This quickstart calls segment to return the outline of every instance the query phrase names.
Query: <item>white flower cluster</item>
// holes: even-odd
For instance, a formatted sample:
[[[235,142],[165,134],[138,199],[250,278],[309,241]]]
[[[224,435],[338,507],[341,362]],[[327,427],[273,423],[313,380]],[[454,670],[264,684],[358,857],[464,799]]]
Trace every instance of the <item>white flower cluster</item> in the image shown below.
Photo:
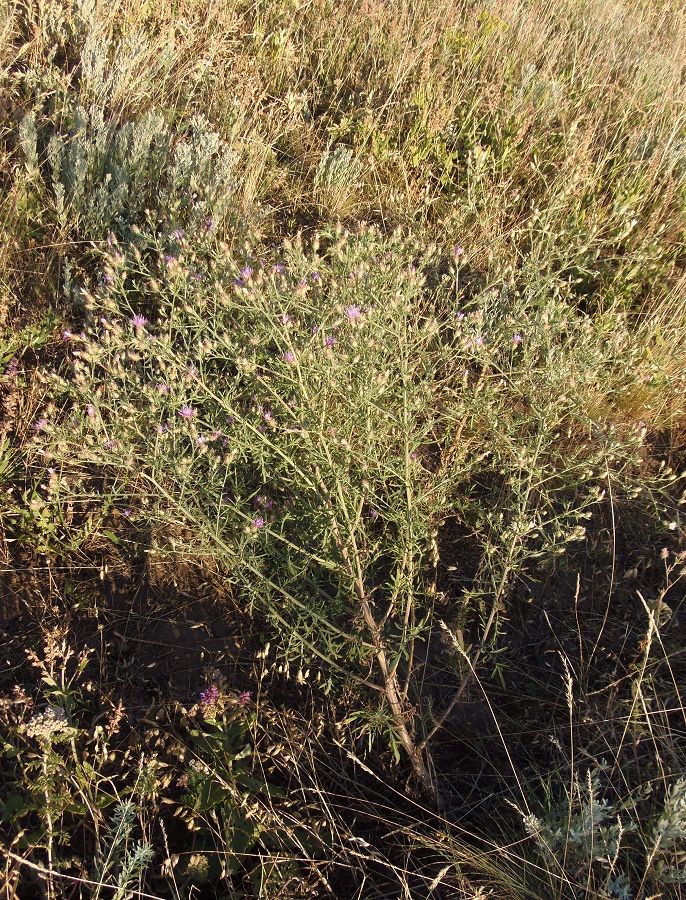
[[[53,706],[48,706],[44,711],[33,716],[26,725],[26,731],[29,737],[48,740],[54,734],[64,731],[68,726],[66,713],[61,708]]]

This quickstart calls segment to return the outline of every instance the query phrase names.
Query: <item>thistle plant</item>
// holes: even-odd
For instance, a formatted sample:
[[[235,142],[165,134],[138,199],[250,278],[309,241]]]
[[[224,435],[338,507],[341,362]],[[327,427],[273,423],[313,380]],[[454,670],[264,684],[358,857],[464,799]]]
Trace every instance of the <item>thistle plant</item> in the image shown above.
[[[591,320],[576,317],[562,301],[490,289],[462,310],[455,310],[451,281],[427,282],[439,259],[438,251],[400,233],[385,239],[373,228],[356,235],[323,232],[308,252],[299,241],[285,244],[280,260],[250,254],[238,259],[223,246],[169,250],[173,238],[138,236],[126,246],[111,239],[97,283],[80,296],[86,319],[81,335],[67,337],[71,371],[49,377],[55,411],[35,433],[35,456],[56,471],[56,492],[65,502],[93,504],[95,480],[136,521],[173,533],[173,522],[193,534],[193,546],[217,557],[248,610],[260,606],[283,636],[283,653],[301,660],[319,658],[330,679],[345,672],[383,704],[390,741],[404,749],[423,785],[430,787],[424,752],[451,706],[426,721],[416,713],[415,643],[430,640],[437,595],[438,540],[443,524],[453,517],[474,531],[482,544],[481,560],[475,583],[447,614],[457,622],[468,607],[482,612],[484,625],[478,658],[493,640],[514,574],[564,552],[568,543],[584,539],[584,523],[608,482],[617,495],[634,491],[642,435],[608,423],[586,371],[606,380],[604,391],[620,398],[630,376],[616,364]]]

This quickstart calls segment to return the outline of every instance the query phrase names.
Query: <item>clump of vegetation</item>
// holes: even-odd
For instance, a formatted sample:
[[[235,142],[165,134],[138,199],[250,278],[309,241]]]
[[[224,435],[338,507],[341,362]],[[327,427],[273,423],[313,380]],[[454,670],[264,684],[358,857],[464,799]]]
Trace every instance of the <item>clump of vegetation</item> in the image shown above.
[[[686,38],[683,15],[668,6],[598,2],[385,5],[319,2],[120,4],[6,1],[0,42],[2,197],[0,269],[4,409],[0,437],[7,673],[1,681],[4,889],[8,896],[256,897],[678,897],[685,875],[682,623],[686,307],[683,291],[686,117],[679,54]]]

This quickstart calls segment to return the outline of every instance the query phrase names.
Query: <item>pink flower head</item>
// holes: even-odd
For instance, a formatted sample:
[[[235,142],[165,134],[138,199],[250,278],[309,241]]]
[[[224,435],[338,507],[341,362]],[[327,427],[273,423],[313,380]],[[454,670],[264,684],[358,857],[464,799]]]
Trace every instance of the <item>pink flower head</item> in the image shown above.
[[[199,705],[203,715],[210,713],[216,708],[219,700],[219,688],[214,683],[201,692],[200,697]]]
[[[252,695],[251,691],[246,690],[239,692],[238,697],[238,702],[241,706],[245,706],[250,703]]]
[[[457,262],[464,252],[464,250],[462,246],[458,244],[455,244],[452,251],[455,262]]]
[[[512,338],[512,342],[515,347],[519,347],[521,344],[523,339],[520,333],[515,333]]]
[[[294,363],[296,358],[294,351],[287,351],[282,355],[283,360],[288,363]]]
[[[148,322],[147,318],[141,314],[137,314],[132,317],[131,322],[136,330],[142,329]]]
[[[253,527],[257,529],[263,528],[265,524],[264,518],[260,516],[256,516],[252,521]]]
[[[327,335],[324,341],[324,346],[329,349],[334,347],[337,341],[336,337],[333,335]]]
[[[354,322],[359,320],[362,316],[362,312],[361,308],[357,305],[351,305],[346,307],[344,311],[346,316],[350,322]]]
[[[194,418],[197,414],[197,412],[194,408],[187,404],[183,404],[178,411],[180,417],[186,420],[190,420]]]
[[[92,419],[96,417],[96,409],[94,405],[89,403],[86,407],[86,413],[88,417],[88,418]]]

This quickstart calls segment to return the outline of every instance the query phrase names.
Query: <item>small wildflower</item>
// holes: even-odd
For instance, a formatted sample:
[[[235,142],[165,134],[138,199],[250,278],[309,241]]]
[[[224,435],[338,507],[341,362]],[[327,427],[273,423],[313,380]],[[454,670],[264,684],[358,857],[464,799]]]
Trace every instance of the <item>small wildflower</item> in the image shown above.
[[[19,368],[17,359],[12,359],[8,364],[5,369],[5,374],[12,377],[17,375]]]
[[[669,555],[669,551],[667,547],[663,547],[661,550],[660,557],[664,560],[668,559]]]
[[[212,216],[208,216],[205,221],[204,225],[205,229],[208,233],[213,231],[215,225],[214,220]]]
[[[219,688],[214,683],[201,692],[200,697],[199,704],[201,711],[205,716],[212,713],[219,701]]]
[[[187,404],[183,404],[178,411],[179,416],[184,419],[187,420],[193,419],[197,414],[197,412],[194,408]]]
[[[276,263],[273,267],[273,273],[277,275],[283,275],[286,270],[285,266],[281,263]]]
[[[162,423],[157,426],[156,431],[158,435],[162,435],[167,434],[170,430],[169,425],[165,423]]]
[[[156,389],[159,395],[168,395],[170,392],[170,388],[168,384],[161,382],[156,384]]]
[[[306,289],[308,285],[307,277],[303,277],[298,281],[297,285],[297,289],[302,290]]]
[[[249,281],[252,277],[254,271],[252,267],[246,266],[239,271],[239,275],[243,282]]]
[[[291,316],[287,313],[284,313],[280,318],[281,323],[285,326],[291,324],[293,320]]]
[[[170,237],[178,243],[182,241],[184,237],[184,231],[181,229],[176,229],[172,231]]]
[[[64,329],[61,334],[61,336],[62,340],[66,342],[71,340],[74,336],[73,332],[68,329]]]
[[[137,314],[132,317],[131,322],[133,326],[137,330],[142,329],[148,322],[147,318],[141,314]]]
[[[512,338],[512,342],[515,347],[519,347],[521,344],[523,339],[520,333],[515,333]]]
[[[458,311],[456,314],[455,318],[459,321],[463,321],[465,318],[465,313],[462,311]]]
[[[92,404],[88,404],[86,407],[86,414],[90,419],[94,419],[96,416],[96,407]]]
[[[132,509],[130,508],[124,508],[126,509],[122,510],[122,515],[126,518],[130,518],[132,515]]]
[[[337,341],[336,337],[333,335],[326,335],[324,342],[324,346],[329,349],[334,347]]]
[[[264,527],[265,522],[264,517],[258,516],[252,519],[252,524],[254,528],[259,529]]]
[[[294,363],[296,358],[294,351],[288,351],[283,354],[282,358],[285,362],[290,363]]]
[[[454,244],[452,251],[453,257],[455,262],[457,262],[464,252],[464,248],[458,244]]]
[[[195,441],[195,447],[199,448],[207,444],[207,437],[201,434],[196,436]]]
[[[53,706],[48,706],[46,710],[33,716],[27,724],[26,728],[27,736],[44,740],[49,740],[53,734],[59,733],[65,730],[68,726],[66,713],[60,708]]]
[[[103,443],[103,448],[106,450],[112,450],[117,447],[117,443],[114,439],[108,438]]]
[[[345,314],[349,321],[352,322],[358,321],[362,317],[362,312],[360,307],[356,305],[351,305],[345,308]]]
[[[187,374],[189,378],[194,379],[198,378],[199,372],[198,368],[194,364],[190,364],[187,369]]]
[[[310,275],[310,279],[314,282],[317,283],[321,281],[321,277],[319,273],[317,271],[313,271]]]
[[[44,417],[40,417],[34,424],[34,430],[38,432],[44,431],[47,427],[49,421]]]
[[[241,706],[245,706],[249,704],[251,700],[252,695],[251,691],[246,690],[239,692],[238,697],[238,702]]]
[[[379,514],[378,510],[371,508],[369,514],[371,519],[374,521],[378,518]]]
[[[111,272],[104,272],[103,275],[103,279],[104,283],[109,285],[113,283],[114,281],[114,277]]]
[[[176,258],[171,254],[165,254],[163,257],[164,262],[168,267],[171,266],[175,261],[176,263]]]

